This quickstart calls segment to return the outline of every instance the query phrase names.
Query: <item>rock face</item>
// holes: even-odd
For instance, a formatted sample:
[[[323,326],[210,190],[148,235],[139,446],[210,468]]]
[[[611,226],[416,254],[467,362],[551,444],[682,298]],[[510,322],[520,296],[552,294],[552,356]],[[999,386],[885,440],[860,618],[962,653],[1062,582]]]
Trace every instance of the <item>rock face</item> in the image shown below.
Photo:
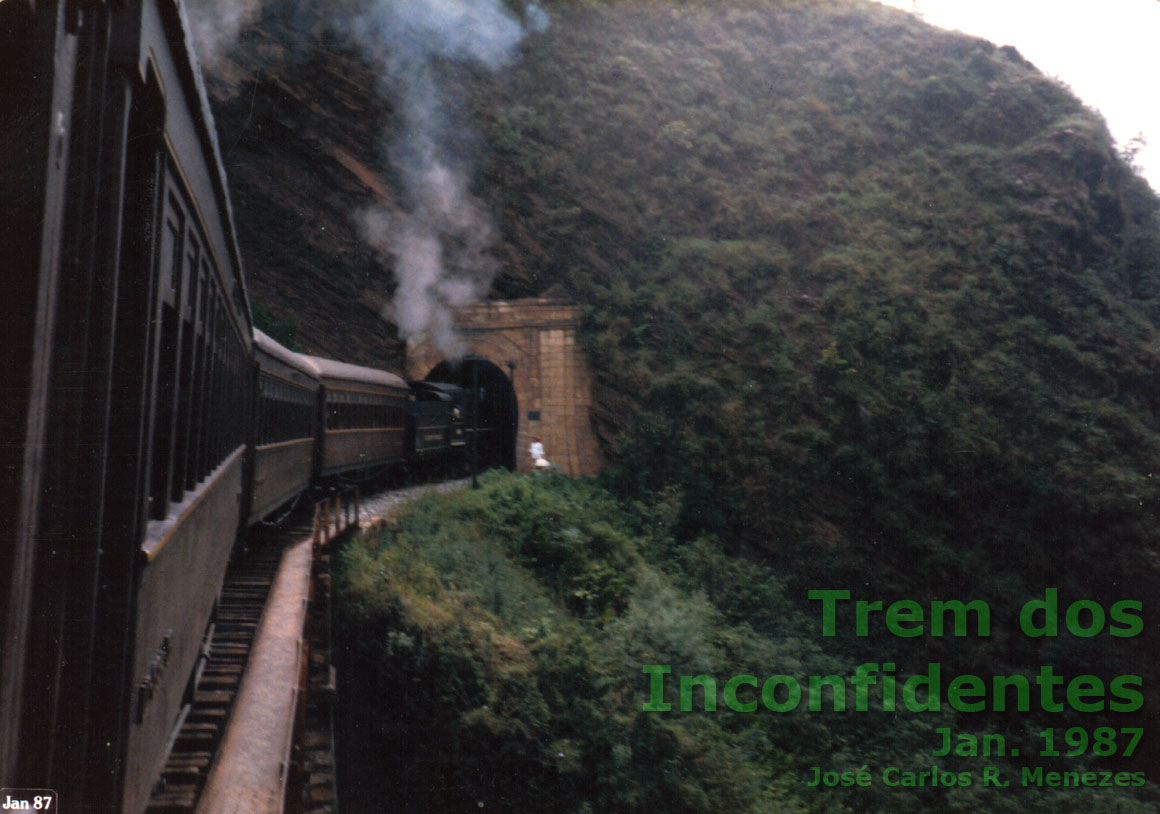
[[[247,0],[241,13],[222,0],[192,0],[194,28],[214,27],[215,16],[230,13],[238,30],[199,44],[226,165],[251,297],[262,317],[280,324],[274,336],[286,342],[291,335],[308,352],[399,370],[405,348],[394,327],[383,314],[397,288],[391,259],[379,255],[360,231],[360,214],[373,207],[389,217],[402,211],[403,183],[387,158],[400,125],[374,65],[339,29],[369,4],[339,0],[312,4],[293,0]],[[521,296],[542,292],[548,284],[519,278],[532,241],[517,222],[515,246],[502,239],[489,251],[509,269],[495,284],[496,295]],[[459,104],[447,105],[454,153],[473,156],[467,163],[473,166],[486,148]],[[433,66],[450,83],[449,98],[465,98],[484,76],[449,63]],[[502,183],[502,170],[491,169],[482,184]],[[490,206],[498,196],[472,190]]]
[[[390,111],[375,89],[375,79],[366,63],[325,36],[321,18],[308,19],[287,3],[268,3],[226,55],[207,61],[205,68],[228,175],[250,295],[276,319],[290,321],[306,352],[398,369],[403,347],[379,312],[394,286],[391,274],[357,233],[356,212],[375,200],[392,206],[390,184],[375,168],[382,134],[389,125]]]

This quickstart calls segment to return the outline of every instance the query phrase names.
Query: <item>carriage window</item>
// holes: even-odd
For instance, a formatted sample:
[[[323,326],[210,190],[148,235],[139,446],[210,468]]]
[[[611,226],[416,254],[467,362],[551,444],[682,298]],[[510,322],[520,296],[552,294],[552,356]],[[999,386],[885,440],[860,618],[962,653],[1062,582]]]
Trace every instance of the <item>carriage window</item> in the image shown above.
[[[183,255],[184,214],[174,196],[168,196],[161,237],[160,258],[162,265],[160,280],[164,293],[161,304],[160,334],[157,340],[157,372],[150,500],[150,518],[163,519],[168,512],[174,434],[175,400],[177,381],[177,367],[175,354],[178,338],[178,321],[176,293],[180,280]]]
[[[177,391],[176,441],[174,448],[170,497],[174,501],[180,501],[186,489],[190,487],[188,466],[192,432],[195,428],[191,427],[195,400],[193,391],[194,335],[192,319],[196,294],[199,247],[194,231],[191,227],[187,234],[187,247],[184,272],[187,282],[184,290],[179,289],[181,324],[180,346],[177,352],[179,380]]]
[[[172,502],[182,500],[187,492],[205,480],[244,439],[245,397],[248,391],[249,373],[244,339],[239,335],[213,257],[197,219],[191,216],[175,174],[168,173],[156,258],[157,310],[154,315],[156,331],[152,340],[154,388],[150,470],[150,519],[161,520],[169,514]]]

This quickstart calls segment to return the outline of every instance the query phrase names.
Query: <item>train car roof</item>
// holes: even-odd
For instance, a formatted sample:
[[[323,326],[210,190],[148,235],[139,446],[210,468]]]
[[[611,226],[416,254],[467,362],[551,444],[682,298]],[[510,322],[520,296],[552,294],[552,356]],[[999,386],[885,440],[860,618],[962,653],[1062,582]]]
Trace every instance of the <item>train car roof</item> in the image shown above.
[[[306,356],[289,350],[260,330],[254,327],[253,333],[255,348],[304,373],[314,379],[320,379],[322,375],[317,365]]]
[[[435,400],[448,402],[453,401],[464,391],[463,387],[450,383],[426,381],[411,382],[412,388],[429,397],[427,400]]]
[[[406,382],[402,377],[386,371],[314,356],[304,356],[304,358],[316,366],[324,382],[328,379],[379,385],[401,389],[409,392],[409,388]]]

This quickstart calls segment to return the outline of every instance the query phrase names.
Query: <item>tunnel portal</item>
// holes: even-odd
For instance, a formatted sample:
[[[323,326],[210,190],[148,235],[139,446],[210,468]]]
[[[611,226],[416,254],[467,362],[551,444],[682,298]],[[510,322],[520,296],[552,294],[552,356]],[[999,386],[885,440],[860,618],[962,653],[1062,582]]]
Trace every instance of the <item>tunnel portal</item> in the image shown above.
[[[455,326],[468,351],[466,357],[453,365],[427,335],[415,337],[408,343],[406,370],[409,380],[448,380],[470,389],[474,370],[493,403],[482,408],[492,410],[497,422],[497,460],[503,465],[523,472],[532,469],[528,448],[533,438],[541,437],[548,460],[567,475],[595,475],[602,465],[598,445],[591,425],[592,377],[576,336],[580,312],[574,307],[548,298],[506,301],[492,301],[459,309],[455,315]]]

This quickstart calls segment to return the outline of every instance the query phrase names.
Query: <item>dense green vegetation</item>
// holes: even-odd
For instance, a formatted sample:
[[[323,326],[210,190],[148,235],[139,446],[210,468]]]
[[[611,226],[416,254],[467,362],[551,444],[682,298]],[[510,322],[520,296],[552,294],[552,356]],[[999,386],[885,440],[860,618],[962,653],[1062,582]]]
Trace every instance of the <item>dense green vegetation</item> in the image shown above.
[[[837,714],[642,714],[642,662],[671,662],[674,672],[846,674],[859,662],[892,656],[903,673],[938,660],[949,673],[1018,674],[1049,663],[1065,675],[1142,673],[1151,741],[1160,703],[1155,597],[1160,594],[1160,426],[1160,201],[1118,156],[1101,120],[1009,48],[935,30],[903,14],[855,0],[655,3],[556,0],[550,29],[527,39],[521,60],[497,75],[440,63],[445,85],[471,101],[459,150],[487,149],[476,192],[499,213],[504,269],[496,295],[562,294],[585,308],[584,340],[598,380],[597,419],[610,462],[604,493],[584,484],[497,478],[484,491],[417,508],[380,543],[356,545],[344,558],[348,633],[373,681],[359,691],[394,699],[376,725],[387,746],[412,756],[399,769],[415,810],[459,810],[477,800],[521,811],[924,811],[1137,810],[1123,790],[888,790],[802,794],[806,766],[923,765],[941,717]],[[848,586],[859,599],[985,599],[1003,621],[1049,586],[1071,600],[1144,600],[1148,627],[1139,639],[1026,638],[1008,621],[984,639],[819,638],[807,589]],[[1044,726],[1094,725],[1099,716],[945,716],[965,730],[1000,729],[1016,741]],[[1129,764],[1160,774],[1154,743]]]
[[[365,722],[357,750],[366,775],[354,778],[343,808],[358,812],[358,790],[374,788],[376,776],[398,810],[432,812],[475,809],[527,812],[694,812],[1155,811],[1155,807],[1120,788],[1064,789],[981,786],[981,765],[996,765],[1017,779],[1016,761],[964,757],[932,758],[937,727],[957,725],[951,712],[883,713],[876,690],[870,711],[730,712],[680,712],[675,684],[669,687],[670,712],[642,712],[649,691],[642,664],[670,665],[674,675],[712,675],[723,681],[736,674],[851,675],[865,656],[864,645],[820,638],[817,613],[805,613],[785,581],[771,569],[726,555],[711,537],[681,543],[673,534],[680,508],[672,493],[657,503],[625,505],[593,483],[548,476],[488,475],[479,491],[423,499],[392,520],[385,533],[349,542],[337,562],[343,703]],[[973,772],[973,785],[914,788],[883,785],[879,773],[889,765],[917,771]],[[804,786],[814,764],[840,771],[871,767],[876,777],[869,788],[821,790]],[[1038,746],[1029,723],[1009,741],[1028,754]],[[375,793],[366,810],[381,811],[384,797]],[[957,724],[968,731],[980,718],[964,716]]]
[[[1060,86],[1034,72],[1013,50],[933,29],[873,4],[689,3],[560,4],[552,30],[532,42],[521,64],[482,101],[506,222],[540,241],[542,274],[589,308],[588,343],[601,383],[614,459],[627,463],[623,485],[645,494],[671,482],[683,485],[685,531],[717,530],[778,552],[831,542],[858,558],[880,559],[883,545],[939,584],[978,565],[963,558],[1016,549],[1029,564],[1068,557],[1074,566],[1121,557],[1118,574],[1139,573],[1156,523],[1160,483],[1155,480],[1160,244],[1156,197],[1118,161],[1103,125]]]
[[[862,2],[739,3],[559,3],[549,32],[529,42],[523,61],[498,81],[476,88],[477,110],[494,151],[484,189],[493,191],[511,239],[524,247],[528,277],[558,286],[587,307],[586,342],[601,385],[598,397],[617,493],[646,500],[671,486],[680,495],[679,539],[713,534],[727,550],[773,562],[795,592],[821,585],[852,585],[857,598],[982,598],[1009,619],[1021,601],[1052,585],[1069,598],[1148,599],[1158,594],[1160,342],[1160,202],[1117,155],[1102,121],[1010,49],[933,29],[905,15]],[[1053,663],[1072,671],[1142,672],[1155,682],[1156,625],[1149,624],[1146,639],[1130,649],[1095,640],[1081,649],[1000,631],[990,642],[954,649],[957,666],[983,672]],[[1149,696],[1148,721],[1156,723],[1158,700]]]

